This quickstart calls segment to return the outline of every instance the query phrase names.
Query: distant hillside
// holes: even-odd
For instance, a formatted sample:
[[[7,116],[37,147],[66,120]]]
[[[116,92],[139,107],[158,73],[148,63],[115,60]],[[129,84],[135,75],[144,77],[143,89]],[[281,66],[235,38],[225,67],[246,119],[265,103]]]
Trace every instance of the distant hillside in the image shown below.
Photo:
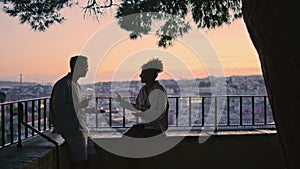
[[[14,81],[0,81],[0,89],[1,87],[10,86],[15,86],[20,84],[20,82]],[[23,82],[22,85],[32,85],[37,84],[39,83],[31,82]]]
[[[235,76],[224,77],[227,79],[259,79],[263,81],[263,77],[262,75],[258,75],[240,76],[237,75]],[[138,81],[124,81],[106,82],[97,82],[96,85],[109,85],[112,83],[127,83],[136,84],[140,84],[140,80],[136,80]],[[20,82],[16,81],[0,81],[0,89],[1,87],[10,86],[15,86],[20,84]],[[198,82],[205,81],[212,81],[216,79],[218,79],[218,77],[210,76],[210,77],[200,78],[194,79]],[[175,80],[171,79],[160,79],[162,80],[158,80],[163,84],[165,83],[176,82]],[[22,85],[37,85],[40,83],[32,82],[23,82]],[[87,86],[92,85],[94,84],[86,84],[82,86]],[[180,81],[182,80],[177,80],[177,82]],[[201,86],[203,87],[205,87],[205,86]]]
[[[217,79],[226,78],[226,79],[233,78],[240,78],[255,79],[255,78],[259,79],[263,79],[263,76],[261,75],[231,75],[233,76],[220,77],[210,76],[201,78],[189,79],[181,79],[177,80],[171,79],[159,79],[159,81],[163,83],[167,81],[169,82],[172,81],[176,82],[181,81],[187,81],[191,80],[202,81],[212,81]],[[108,81],[101,81],[94,83],[97,85],[103,84],[120,83],[140,83],[140,80],[134,80],[132,81],[112,81],[114,82]],[[85,84],[88,85],[92,85],[90,84]]]

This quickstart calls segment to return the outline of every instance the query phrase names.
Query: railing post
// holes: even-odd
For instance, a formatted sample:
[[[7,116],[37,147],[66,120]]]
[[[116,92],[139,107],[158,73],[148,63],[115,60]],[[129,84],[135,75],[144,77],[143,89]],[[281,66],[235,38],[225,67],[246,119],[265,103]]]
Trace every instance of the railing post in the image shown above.
[[[267,125],[267,98],[268,97],[264,96],[264,125]]]
[[[22,133],[21,122],[23,119],[23,105],[20,101],[18,104],[18,142],[17,147],[20,148],[22,147],[22,142],[21,137]]]
[[[227,125],[230,126],[230,98],[231,97],[227,96]]]
[[[205,104],[205,97],[202,97],[202,127],[204,127],[205,119],[205,106],[204,108]]]
[[[38,126],[37,126],[39,131],[41,131],[41,101],[42,100],[38,99],[38,108],[37,106],[38,112]]]
[[[241,95],[240,97],[240,126],[243,126],[243,106],[242,103],[243,105],[243,100]]]
[[[176,97],[176,125],[178,128],[179,124],[178,125],[179,120],[178,122],[179,110],[178,111],[179,108],[179,102],[178,104],[179,99],[180,98]]]
[[[125,108],[123,106],[123,126],[125,129],[126,125],[126,121],[125,112]]]
[[[218,131],[218,115],[217,117],[218,113],[217,110],[218,112],[217,107],[218,109],[217,101],[217,97],[214,98],[215,105],[214,109],[215,113],[214,111],[215,114],[214,123],[215,130]]]
[[[98,106],[99,102],[99,100],[96,96],[95,100],[96,102],[96,109],[100,111],[100,107],[98,107],[99,105]],[[98,125],[98,113],[96,113],[95,117],[96,115],[95,124],[96,128],[100,127]]]
[[[5,145],[6,140],[5,137],[6,136],[5,133],[6,133],[5,130],[5,110],[6,106],[5,105],[1,105],[1,137],[2,137],[1,141],[2,145],[0,146],[4,147]]]
[[[254,113],[255,105],[255,100],[253,95],[252,98],[252,124],[254,127],[255,123],[255,111]]]
[[[48,110],[49,108],[48,115],[48,129],[50,130],[51,129],[53,124],[52,125],[53,121],[53,113],[52,115],[53,111],[52,113],[51,102],[51,97],[48,102],[49,103],[48,107],[49,106]]]
[[[46,130],[47,126],[47,101],[45,98],[43,101],[44,108],[43,106],[43,126],[45,132],[47,129]]]
[[[111,104],[112,100],[111,97],[110,99],[109,97],[109,126],[112,127],[112,102]]]
[[[32,116],[31,121],[32,119],[32,127],[35,127],[35,109],[34,111],[35,107],[35,102],[36,101],[32,100],[32,105],[31,103],[32,109],[32,113],[31,111]],[[34,136],[34,131],[31,131],[32,136]]]
[[[25,114],[25,123],[28,123],[28,102],[26,101],[24,102],[25,106],[25,110],[23,111],[25,111],[24,116]],[[28,138],[28,128],[29,127],[25,126],[25,138]]]
[[[192,104],[191,97],[189,97],[189,127],[193,126],[191,124],[192,116],[191,118],[192,114],[191,116],[192,112]]]
[[[10,144],[13,144],[14,142],[14,131],[13,118],[14,114],[13,116],[13,103],[8,104],[10,105],[10,127],[9,125],[10,129]]]

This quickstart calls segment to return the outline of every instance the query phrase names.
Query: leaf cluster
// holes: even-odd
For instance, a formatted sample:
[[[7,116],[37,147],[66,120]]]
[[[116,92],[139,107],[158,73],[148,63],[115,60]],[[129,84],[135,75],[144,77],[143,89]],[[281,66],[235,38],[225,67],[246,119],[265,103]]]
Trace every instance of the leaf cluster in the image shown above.
[[[70,7],[76,4],[72,1],[66,0],[12,0],[10,1],[6,1],[3,8],[4,12],[8,14],[13,17],[18,17],[20,21],[21,25],[22,24],[26,23],[30,25],[33,30],[44,31],[52,25],[52,24],[57,23],[62,23],[65,19],[61,14],[60,12],[63,8],[68,7]]]
[[[232,20],[242,17],[242,13],[241,8],[242,8],[240,0],[191,0],[190,3],[191,3],[191,7],[193,19],[199,28],[202,28],[213,29],[217,27],[221,26],[225,23],[226,24],[230,24]]]
[[[156,32],[160,39],[158,43],[158,46],[166,47],[172,44],[172,40],[179,36],[181,36],[186,33],[191,29],[190,25],[186,18],[189,12],[191,11],[192,17],[198,28],[213,29],[224,24],[230,24],[233,20],[242,17],[241,4],[241,0],[123,0],[118,9],[116,14],[116,18],[119,18],[119,23],[122,28],[130,32],[130,38],[135,39],[143,34],[147,34],[150,30],[154,20],[160,20],[165,19],[166,21]]]

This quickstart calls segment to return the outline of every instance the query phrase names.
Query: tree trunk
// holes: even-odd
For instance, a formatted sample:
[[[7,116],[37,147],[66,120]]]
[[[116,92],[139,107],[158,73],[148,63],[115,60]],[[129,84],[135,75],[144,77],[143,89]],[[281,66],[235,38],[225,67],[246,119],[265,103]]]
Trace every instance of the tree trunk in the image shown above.
[[[297,12],[297,8],[296,1],[256,0],[242,0],[243,4],[243,16],[251,39],[258,53],[264,78],[268,93],[269,98],[279,137],[281,144],[286,165],[286,168],[293,169],[300,169],[300,106],[300,98],[300,80],[299,76],[300,70],[300,58],[299,53],[300,45],[299,41],[300,19],[299,12]]]

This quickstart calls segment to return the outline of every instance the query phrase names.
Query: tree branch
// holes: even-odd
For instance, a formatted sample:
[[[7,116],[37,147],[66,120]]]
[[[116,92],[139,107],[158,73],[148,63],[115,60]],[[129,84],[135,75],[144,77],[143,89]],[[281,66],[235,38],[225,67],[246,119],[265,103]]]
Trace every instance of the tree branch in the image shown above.
[[[94,16],[99,23],[99,19],[98,14],[103,14],[102,10],[107,8],[111,8],[113,6],[120,6],[117,4],[113,3],[113,0],[109,0],[109,4],[105,4],[107,3],[103,2],[104,5],[99,5],[99,1],[98,3],[97,0],[88,0],[87,5],[88,6],[83,7],[84,15],[84,19],[87,15],[87,12],[89,16]]]

